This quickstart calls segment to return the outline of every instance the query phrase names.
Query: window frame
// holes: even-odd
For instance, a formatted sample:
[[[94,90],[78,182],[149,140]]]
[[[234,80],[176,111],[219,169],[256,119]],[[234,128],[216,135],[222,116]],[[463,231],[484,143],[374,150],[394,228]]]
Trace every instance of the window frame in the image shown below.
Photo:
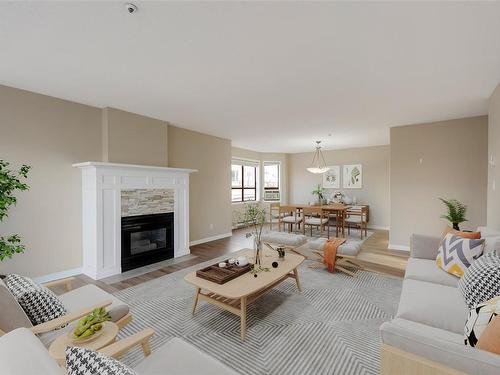
[[[279,162],[264,162],[263,165],[263,179],[264,191],[267,190],[276,190],[280,191],[281,169],[281,163]],[[277,166],[278,168],[278,186],[272,187],[266,187],[265,184],[265,171],[266,165],[269,166]]]
[[[241,190],[241,200],[233,200],[232,193],[231,196],[231,203],[235,203],[254,202],[258,201],[258,183],[257,179],[258,175],[257,170],[260,166],[259,164],[254,165],[250,165],[243,163],[239,164],[233,160],[231,163],[231,170],[234,165],[241,167],[241,187],[233,187],[231,183],[231,192],[235,190]],[[245,186],[244,168],[246,167],[254,169],[254,186],[252,187]],[[254,190],[254,199],[245,199],[245,190]]]
[[[281,193],[282,179],[281,170],[282,162],[280,161],[276,161],[268,160],[262,162],[262,174],[263,196],[262,198],[263,202],[281,202]],[[266,165],[277,165],[278,167],[278,187],[265,187],[265,169]],[[270,192],[273,191],[277,191],[278,193],[278,199],[266,199],[266,194],[265,194],[268,190]]]

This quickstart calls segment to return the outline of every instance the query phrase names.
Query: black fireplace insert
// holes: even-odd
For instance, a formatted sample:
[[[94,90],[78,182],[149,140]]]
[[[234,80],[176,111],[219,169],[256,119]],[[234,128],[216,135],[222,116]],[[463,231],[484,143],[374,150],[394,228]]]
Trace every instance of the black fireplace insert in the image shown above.
[[[121,221],[122,227],[122,242],[121,249],[122,257],[121,264],[123,272],[174,257],[174,212],[169,213],[122,217]]]

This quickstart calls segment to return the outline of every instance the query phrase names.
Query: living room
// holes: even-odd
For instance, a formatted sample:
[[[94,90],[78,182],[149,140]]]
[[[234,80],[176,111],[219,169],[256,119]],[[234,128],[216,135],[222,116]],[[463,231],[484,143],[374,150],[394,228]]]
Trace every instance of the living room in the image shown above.
[[[496,374],[500,368],[500,322],[494,319],[500,309],[497,253],[500,249],[500,197],[496,186],[500,123],[500,3],[496,2],[138,2],[4,2],[0,4],[2,59],[0,71],[0,183],[0,307],[0,373],[78,373],[82,356],[96,360],[84,373],[163,373],[167,365],[173,373],[270,373]],[[37,355],[32,364],[15,360],[15,345],[24,345]]]

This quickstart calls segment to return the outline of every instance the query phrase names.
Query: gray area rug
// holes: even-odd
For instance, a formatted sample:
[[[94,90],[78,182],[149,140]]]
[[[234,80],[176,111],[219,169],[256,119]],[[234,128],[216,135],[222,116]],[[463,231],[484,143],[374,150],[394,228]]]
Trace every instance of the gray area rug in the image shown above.
[[[194,288],[183,281],[184,275],[202,267],[201,264],[116,293],[115,295],[130,306],[135,319],[120,333],[122,338],[151,326],[156,332],[151,341],[153,351],[173,337],[180,337],[239,372],[243,374],[378,374],[380,365],[380,343],[379,326],[395,314],[401,290],[402,279],[363,271],[355,278],[339,273],[331,274],[322,269],[314,269],[307,266],[313,262],[306,261],[299,269],[303,292],[298,293],[294,279],[289,279],[249,306],[247,321],[247,335],[245,343],[240,341],[240,318],[204,302],[199,303],[195,316],[190,315]],[[132,366],[144,357],[138,348],[124,356],[121,360]],[[212,260],[208,264],[217,262]]]

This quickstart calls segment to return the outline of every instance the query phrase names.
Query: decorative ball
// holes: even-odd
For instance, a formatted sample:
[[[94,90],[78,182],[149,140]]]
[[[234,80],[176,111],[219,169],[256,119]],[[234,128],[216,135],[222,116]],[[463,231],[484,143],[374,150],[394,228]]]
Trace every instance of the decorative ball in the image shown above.
[[[254,276],[256,279],[258,275],[256,274],[254,274]]]
[[[273,268],[277,268],[278,266],[278,262],[274,261],[273,263],[272,261],[272,266]]]

